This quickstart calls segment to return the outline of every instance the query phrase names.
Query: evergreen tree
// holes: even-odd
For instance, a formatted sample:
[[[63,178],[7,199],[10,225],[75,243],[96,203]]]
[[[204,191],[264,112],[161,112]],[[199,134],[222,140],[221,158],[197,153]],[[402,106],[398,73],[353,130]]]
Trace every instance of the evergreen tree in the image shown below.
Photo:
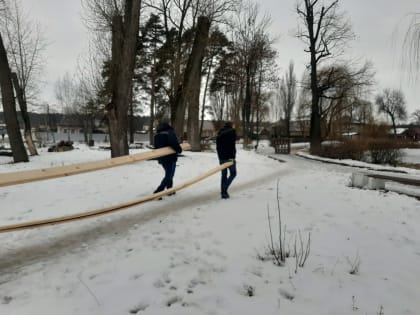
[[[165,66],[164,60],[166,59],[164,47],[164,28],[158,15],[152,14],[140,30],[140,39],[137,51],[137,56],[135,73],[136,83],[147,96],[150,109],[149,136],[149,140],[152,145],[153,141],[153,127],[155,124],[155,120],[161,118],[167,112],[169,112],[168,107],[169,102],[165,94],[166,88],[170,88],[165,84],[168,74],[168,70]]]

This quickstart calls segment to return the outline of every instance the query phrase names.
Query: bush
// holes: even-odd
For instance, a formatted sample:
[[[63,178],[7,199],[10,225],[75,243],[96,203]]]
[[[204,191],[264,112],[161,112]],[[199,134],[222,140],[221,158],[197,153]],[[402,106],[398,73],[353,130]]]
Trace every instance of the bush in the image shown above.
[[[269,235],[270,241],[265,255],[258,254],[258,258],[263,261],[269,259],[279,266],[284,266],[287,258],[291,257],[291,250],[287,248],[286,233],[286,225],[282,221],[280,206],[279,185],[279,181],[277,181],[277,215],[278,213],[277,222],[278,225],[276,233],[273,229],[271,220],[269,207],[267,205],[267,212],[269,231]],[[311,235],[309,231],[307,242],[303,240],[299,230],[298,236],[295,236],[294,249],[293,255],[295,258],[295,273],[297,273],[299,267],[303,268],[310,254],[311,242]]]
[[[344,139],[341,141],[328,145],[323,145],[320,156],[335,159],[349,159],[373,163],[376,164],[387,164],[395,166],[401,162],[402,156],[400,149],[404,147],[404,142],[399,141],[398,139],[386,138],[367,138],[361,139],[354,140]]]
[[[321,156],[334,159],[346,159],[359,160],[363,160],[365,153],[364,153],[368,148],[367,143],[363,141],[357,140],[349,140],[347,139],[342,141],[337,142],[327,145],[323,145],[320,154]]]
[[[399,143],[395,143],[394,141],[387,140],[381,139],[383,140],[377,140],[371,143],[369,150],[370,162],[376,164],[387,164],[391,165],[396,166],[402,161],[402,154],[400,150],[401,147]]]

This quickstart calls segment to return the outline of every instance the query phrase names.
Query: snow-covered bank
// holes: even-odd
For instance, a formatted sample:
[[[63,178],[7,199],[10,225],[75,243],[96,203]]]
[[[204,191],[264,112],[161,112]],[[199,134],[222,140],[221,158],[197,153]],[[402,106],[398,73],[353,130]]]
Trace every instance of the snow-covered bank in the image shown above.
[[[391,193],[353,189],[347,186],[351,171],[337,166],[325,165],[289,156],[283,157],[283,163],[249,152],[238,150],[238,176],[231,189],[231,200],[221,200],[219,194],[219,175],[214,176],[172,196],[114,214],[79,222],[0,235],[0,314],[21,315],[26,314],[210,314],[377,314],[382,307],[384,314],[416,314],[420,308],[420,302],[416,295],[420,276],[420,203],[415,199]],[[0,225],[94,209],[150,195],[164,174],[155,160],[96,172],[35,183],[0,188]],[[283,223],[287,228],[286,238],[291,247],[298,230],[305,239],[310,231],[312,240],[311,253],[304,267],[295,274],[295,258],[289,258],[285,267],[277,267],[270,261],[260,261],[257,256],[264,253],[269,241],[267,210],[269,206],[274,223],[276,219],[276,185],[278,180]],[[0,172],[60,165],[68,163],[109,158],[109,153],[82,147],[78,150],[61,153],[43,153],[30,163],[13,165],[0,164]],[[215,153],[186,153],[179,161],[175,177],[176,185],[218,165]],[[348,272],[359,258],[361,264],[355,276]]]
[[[420,149],[403,149],[402,151],[403,155],[403,159],[404,163],[415,164],[420,164]]]

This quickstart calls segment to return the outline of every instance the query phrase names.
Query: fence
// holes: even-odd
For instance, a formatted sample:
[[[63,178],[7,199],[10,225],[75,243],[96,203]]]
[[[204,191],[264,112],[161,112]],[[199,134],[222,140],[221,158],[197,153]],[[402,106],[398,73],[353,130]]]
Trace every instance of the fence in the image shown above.
[[[274,147],[276,155],[277,154],[290,154],[290,138],[272,138],[271,141],[271,146]]]

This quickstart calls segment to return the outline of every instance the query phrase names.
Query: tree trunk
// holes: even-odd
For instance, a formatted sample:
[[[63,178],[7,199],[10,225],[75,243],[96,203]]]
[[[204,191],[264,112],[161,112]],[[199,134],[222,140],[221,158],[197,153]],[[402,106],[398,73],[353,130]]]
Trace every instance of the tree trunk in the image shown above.
[[[394,134],[395,137],[397,134],[395,119],[394,115],[390,115],[391,117],[392,123]]]
[[[312,154],[317,154],[320,152],[321,148],[321,126],[320,121],[321,119],[319,111],[319,98],[317,94],[318,93],[313,93],[312,98],[311,124],[310,127],[310,150]]]
[[[260,123],[262,122],[260,117],[261,115],[261,108],[260,99],[262,91],[262,72],[261,70],[259,74],[258,85],[256,95],[256,101],[255,99],[256,105],[256,138],[255,150],[257,150],[259,145],[260,139]]]
[[[207,74],[206,81],[203,93],[202,107],[201,111],[200,124],[199,134],[200,140],[202,137],[203,129],[205,117],[205,105],[208,86],[210,79],[210,74],[213,63],[213,56],[212,56],[207,70]]]
[[[129,118],[129,134],[130,136],[129,141],[132,145],[134,142],[134,104],[133,99],[132,86],[130,89],[129,108],[130,113]]]
[[[312,26],[309,31],[311,39],[311,44],[310,48],[311,56],[311,92],[312,96],[311,109],[311,114],[310,137],[310,152],[313,154],[319,154],[321,150],[321,118],[319,106],[320,96],[318,84],[317,65],[316,47],[316,43],[313,36],[313,16],[309,15],[312,19],[311,24],[307,23]]]
[[[13,84],[15,89],[17,98],[21,112],[22,118],[24,122],[24,135],[29,152],[31,156],[38,155],[36,148],[33,141],[31,124],[27,109],[27,104],[26,99],[24,96],[24,92],[19,83],[19,81],[16,73],[13,71],[12,76]]]
[[[156,60],[154,56],[152,70],[151,83],[150,104],[150,110],[149,131],[149,144],[154,147],[154,131],[153,131],[155,116],[155,94],[156,74],[155,68],[156,66]]]
[[[110,137],[111,151],[111,157],[117,157],[129,154],[127,137],[128,125],[128,111],[130,99],[135,60],[136,47],[139,28],[139,20],[141,0],[126,0],[124,18],[119,15],[114,16],[112,22],[112,56],[110,80],[111,90],[111,102],[107,105]]]
[[[91,114],[89,114],[89,122],[88,139],[89,140],[88,142],[89,144],[93,144],[93,133],[95,125],[95,120],[93,115]]]
[[[243,143],[243,147],[246,148],[248,147],[248,143],[250,139],[250,123],[252,95],[251,76],[251,68],[250,61],[248,61],[248,63],[246,73],[246,79],[245,94],[243,110],[242,118],[243,120],[243,137],[244,141]]]
[[[83,120],[82,119],[83,128],[83,132],[84,142],[87,144],[89,144],[88,133],[88,127],[89,123],[87,117],[86,119],[86,114]]]
[[[184,74],[184,77],[182,87],[178,94],[175,103],[177,109],[174,124],[175,131],[180,138],[182,138],[185,119],[185,114],[187,107],[189,111],[188,130],[188,139],[190,142],[192,151],[201,151],[199,135],[199,101],[201,82],[201,76],[202,62],[207,44],[210,25],[208,17],[200,16],[197,23],[197,28],[193,45]]]
[[[28,162],[28,157],[22,138],[17,117],[11,74],[6,51],[4,46],[1,34],[0,35],[0,84],[5,122],[13,157],[15,163],[20,162]]]

